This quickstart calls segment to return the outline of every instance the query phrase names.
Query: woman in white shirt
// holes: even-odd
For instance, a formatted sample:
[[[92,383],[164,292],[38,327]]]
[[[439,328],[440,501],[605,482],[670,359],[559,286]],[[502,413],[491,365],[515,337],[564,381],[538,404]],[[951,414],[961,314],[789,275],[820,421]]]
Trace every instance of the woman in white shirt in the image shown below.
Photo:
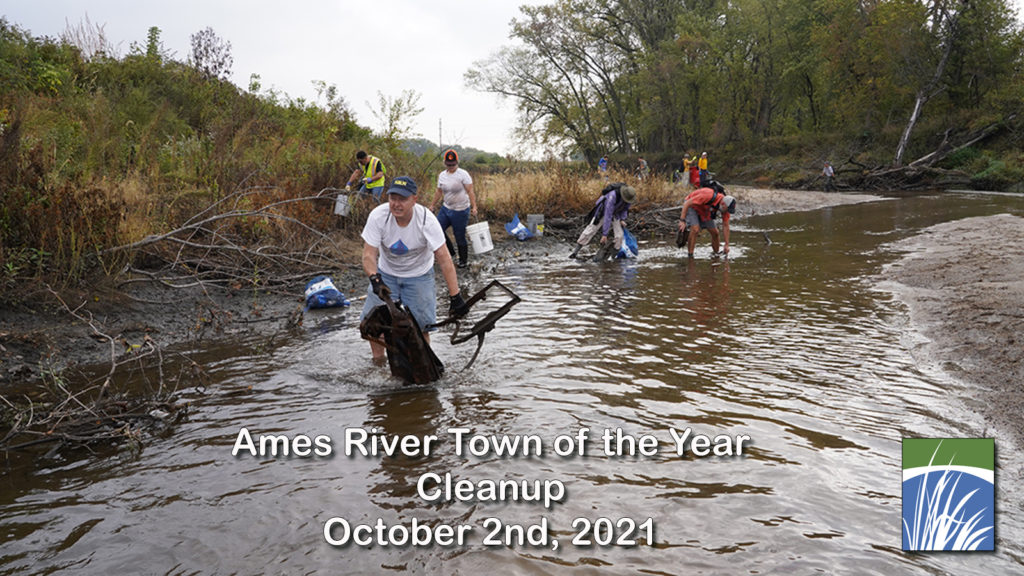
[[[463,268],[467,266],[468,248],[466,229],[471,215],[475,217],[477,213],[477,206],[472,179],[468,172],[458,166],[458,156],[455,150],[449,149],[444,154],[444,162],[446,169],[439,174],[437,189],[430,207],[431,212],[435,212],[439,200],[443,198],[443,203],[436,216],[444,232],[451,226],[455,239],[455,243],[458,249],[458,267]],[[445,240],[450,254],[454,257],[455,251],[446,233]]]

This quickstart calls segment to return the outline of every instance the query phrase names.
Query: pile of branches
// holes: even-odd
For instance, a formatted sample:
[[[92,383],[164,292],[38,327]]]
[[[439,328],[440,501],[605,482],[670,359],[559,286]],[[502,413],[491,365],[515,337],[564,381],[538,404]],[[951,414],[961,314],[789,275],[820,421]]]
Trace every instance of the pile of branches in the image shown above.
[[[124,393],[110,394],[107,386],[92,386],[75,393],[69,391],[59,377],[55,376],[48,382],[49,394],[55,396],[35,401],[27,395],[11,400],[0,395],[0,399],[5,405],[6,433],[0,441],[0,450],[7,451],[23,450],[42,444],[55,444],[51,452],[67,446],[90,447],[100,444],[115,445],[126,443],[134,447],[141,445],[142,437],[146,432],[165,428],[177,423],[187,415],[187,405],[177,402],[172,391],[166,391],[150,396],[132,396]]]
[[[942,140],[935,150],[905,165],[897,166],[868,167],[857,162],[851,157],[847,162],[856,168],[856,174],[844,179],[847,185],[863,190],[913,190],[943,188],[969,188],[972,183],[971,176],[963,171],[938,168],[939,163],[951,155],[977,144],[1001,132],[1016,119],[1016,114],[1011,114],[1006,118],[990,124],[963,136],[961,144],[954,146],[950,140],[951,129],[946,131]],[[841,169],[838,175],[844,176],[846,171]]]
[[[853,171],[839,188],[873,191],[903,190],[907,191],[943,188],[969,188],[971,184],[971,176],[962,171],[943,169],[931,166],[913,164],[899,167],[881,167],[869,168],[850,159],[849,163],[858,166],[859,170]],[[840,175],[845,176],[844,172],[852,171],[840,171]]]
[[[366,202],[355,204],[346,219],[333,214],[334,198],[344,191],[328,188],[315,195],[290,198],[283,189],[275,186],[255,186],[238,189],[196,212],[170,231],[148,236],[138,241],[104,250],[100,255],[129,254],[129,263],[123,271],[129,276],[120,285],[138,282],[150,282],[170,288],[252,288],[274,293],[293,294],[296,283],[337,268],[342,250],[336,239],[324,230],[351,227],[370,207]]]
[[[51,454],[66,446],[90,448],[99,445],[127,445],[138,449],[144,433],[167,429],[187,416],[188,405],[179,401],[177,394],[178,386],[184,381],[205,383],[205,375],[199,365],[186,358],[185,368],[172,380],[165,376],[165,360],[160,348],[147,336],[143,344],[125,354],[119,354],[120,343],[114,338],[100,331],[89,312],[83,310],[84,304],[72,310],[57,293],[48,289],[70,314],[91,327],[95,338],[106,340],[110,348],[110,366],[106,373],[73,391],[59,374],[52,373],[45,375],[36,388],[12,397],[0,395],[0,451],[9,452],[52,444]],[[141,374],[141,380],[125,377],[125,366]],[[127,381],[132,381],[132,391],[128,390]]]

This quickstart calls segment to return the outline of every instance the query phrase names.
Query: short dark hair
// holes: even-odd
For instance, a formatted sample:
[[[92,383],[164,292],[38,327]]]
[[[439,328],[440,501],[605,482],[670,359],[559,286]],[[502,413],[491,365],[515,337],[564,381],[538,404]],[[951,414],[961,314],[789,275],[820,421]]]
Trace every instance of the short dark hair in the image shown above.
[[[362,159],[367,157],[367,153],[363,150],[359,150],[356,155],[357,160],[358,159]]]

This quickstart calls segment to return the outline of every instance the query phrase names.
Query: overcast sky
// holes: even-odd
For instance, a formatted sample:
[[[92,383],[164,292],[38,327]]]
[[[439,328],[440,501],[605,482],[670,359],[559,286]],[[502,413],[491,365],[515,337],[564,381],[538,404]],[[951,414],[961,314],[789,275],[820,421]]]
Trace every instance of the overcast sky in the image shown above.
[[[377,131],[382,129],[374,115],[379,92],[394,99],[406,89],[418,91],[423,112],[417,117],[415,132],[437,143],[440,122],[444,145],[457,144],[500,153],[511,153],[514,104],[464,87],[463,76],[473,62],[484,59],[502,46],[514,44],[508,38],[510,19],[519,16],[519,5],[548,3],[543,0],[451,0],[427,3],[421,0],[303,0],[292,2],[261,0],[168,0],[160,2],[133,0],[0,0],[0,14],[35,36],[59,37],[69,24],[78,25],[87,17],[94,25],[103,25],[107,39],[125,55],[133,42],[145,47],[148,28],[159,26],[163,45],[177,60],[186,61],[190,52],[190,36],[208,26],[232,45],[234,83],[247,88],[251,73],[259,74],[263,88],[275,88],[293,98],[315,99],[314,79],[336,85],[360,123]],[[363,80],[371,73],[374,81]]]
[[[360,124],[378,131],[382,128],[373,114],[378,100],[378,91],[393,99],[408,88],[419,93],[422,112],[416,119],[415,133],[437,143],[440,130],[444,145],[458,144],[504,154],[512,152],[513,102],[464,88],[463,76],[472,64],[513,43],[508,37],[510,19],[519,16],[518,6],[546,4],[551,0],[448,0],[442,3],[419,0],[305,0],[290,2],[263,0],[167,0],[160,2],[135,0],[0,0],[0,14],[36,36],[59,37],[69,24],[78,25],[87,17],[94,25],[102,25],[108,40],[126,54],[133,42],[145,46],[147,30],[152,26],[160,27],[162,44],[183,62],[190,53],[190,36],[208,26],[232,45],[234,83],[246,89],[251,73],[259,74],[263,88],[274,88],[293,98],[315,99],[314,79],[336,85]],[[1020,10],[1024,0],[1010,0]],[[370,73],[376,80],[363,80]]]

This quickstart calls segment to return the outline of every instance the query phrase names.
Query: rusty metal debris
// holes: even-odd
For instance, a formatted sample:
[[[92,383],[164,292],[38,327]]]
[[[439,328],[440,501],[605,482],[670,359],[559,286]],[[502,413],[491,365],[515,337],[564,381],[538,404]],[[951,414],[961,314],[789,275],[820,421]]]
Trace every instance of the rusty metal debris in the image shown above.
[[[521,298],[500,282],[493,279],[489,284],[466,301],[470,311],[474,305],[487,298],[487,292],[492,289],[497,289],[508,295],[509,300],[496,309],[491,311],[483,318],[473,324],[468,334],[460,335],[463,318],[451,316],[431,327],[442,327],[452,323],[456,326],[450,338],[451,344],[456,345],[468,341],[474,337],[478,339],[477,347],[470,361],[462,369],[467,369],[475,362],[483,343],[485,334],[493,329],[496,322],[507,314],[515,304],[520,302]]]
[[[385,304],[375,308],[360,325],[361,337],[377,342],[386,347],[388,361],[392,374],[408,383],[424,384],[436,381],[444,374],[444,366],[431,349],[415,319],[403,304],[393,301],[386,292]],[[454,346],[477,337],[477,347],[471,359],[462,369],[467,369],[475,362],[483,343],[485,334],[493,329],[497,321],[506,315],[522,299],[501,283],[495,279],[467,300],[466,305],[471,311],[473,306],[487,299],[488,291],[499,290],[508,295],[509,299],[499,307],[491,311],[474,323],[467,333],[461,333],[465,317],[450,316],[439,322],[426,327],[427,329],[455,325],[450,341]]]
[[[384,304],[373,309],[360,325],[361,338],[377,342],[386,348],[389,366],[392,374],[408,383],[425,384],[435,381],[443,375],[444,365],[432,350],[416,320],[405,305],[390,298],[390,292],[385,285],[381,294]]]

